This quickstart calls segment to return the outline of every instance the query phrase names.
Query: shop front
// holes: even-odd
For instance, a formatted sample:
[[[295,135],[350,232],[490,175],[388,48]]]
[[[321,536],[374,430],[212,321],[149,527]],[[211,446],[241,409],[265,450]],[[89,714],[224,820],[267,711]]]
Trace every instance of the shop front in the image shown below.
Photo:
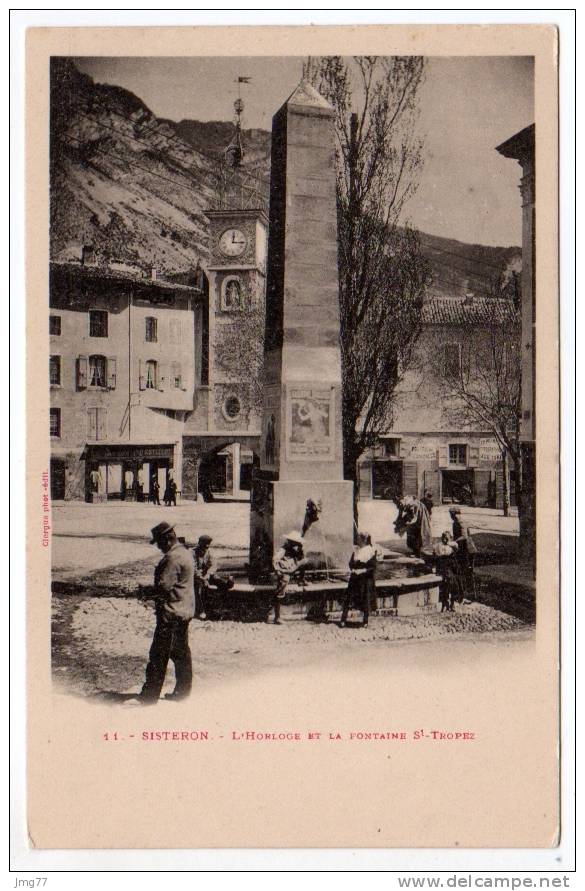
[[[503,473],[500,448],[491,437],[458,434],[424,435],[419,434],[383,438],[380,444],[358,462],[360,499],[391,499],[408,495],[420,497],[426,492],[430,493],[435,504],[457,504],[481,507],[501,508],[503,504]],[[513,472],[509,474],[510,503],[515,504]]]
[[[135,444],[115,444],[87,446],[85,463],[86,475],[86,501],[97,503],[109,501],[125,501],[144,502],[154,499],[157,482],[161,500],[167,488],[170,480],[174,478],[179,490],[180,485],[175,476],[175,443],[153,445]]]

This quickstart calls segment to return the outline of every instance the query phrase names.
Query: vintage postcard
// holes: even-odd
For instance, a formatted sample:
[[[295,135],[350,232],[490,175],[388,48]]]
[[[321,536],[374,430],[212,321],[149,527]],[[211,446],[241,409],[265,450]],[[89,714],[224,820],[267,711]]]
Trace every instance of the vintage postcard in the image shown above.
[[[26,37],[28,490],[27,668],[28,684],[27,818],[30,849],[377,848],[553,848],[560,839],[559,739],[557,31],[548,25],[251,28],[31,28]]]

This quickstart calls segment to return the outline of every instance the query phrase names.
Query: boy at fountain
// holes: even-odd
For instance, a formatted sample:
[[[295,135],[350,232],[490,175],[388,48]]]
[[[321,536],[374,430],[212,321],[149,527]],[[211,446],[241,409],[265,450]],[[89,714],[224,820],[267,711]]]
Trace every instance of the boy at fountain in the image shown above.
[[[360,606],[363,612],[363,627],[368,627],[370,607],[370,601],[375,595],[375,570],[377,558],[377,552],[371,542],[371,538],[366,532],[359,532],[357,546],[352,553],[349,563],[350,569],[350,576],[343,606],[340,627],[345,627],[349,610],[352,600],[356,601]]]
[[[213,551],[210,546],[213,540],[211,536],[204,534],[199,537],[197,545],[193,550],[194,572],[195,612],[195,617],[203,620],[207,618],[208,606],[208,593],[210,585],[214,586],[219,592],[224,593],[234,587],[234,579],[230,575],[226,580],[217,574],[217,562]]]
[[[439,588],[439,597],[441,605],[441,612],[448,611],[454,611],[454,603],[456,599],[461,600],[460,591],[459,575],[457,570],[456,559],[458,548],[457,542],[452,539],[449,531],[444,531],[439,542],[433,547],[433,555],[435,559],[435,572],[443,578]]]
[[[274,624],[281,625],[280,616],[281,604],[284,599],[287,588],[291,580],[292,575],[308,562],[304,556],[302,535],[297,531],[292,531],[285,536],[283,545],[274,556],[273,565],[277,578],[277,583],[273,601],[274,613]]]

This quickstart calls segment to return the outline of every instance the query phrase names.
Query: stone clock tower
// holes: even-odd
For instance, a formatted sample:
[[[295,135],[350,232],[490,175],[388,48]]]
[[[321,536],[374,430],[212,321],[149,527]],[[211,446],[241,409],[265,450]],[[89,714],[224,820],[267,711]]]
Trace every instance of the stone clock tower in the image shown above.
[[[247,399],[247,383],[241,380],[241,371],[230,370],[229,362],[220,365],[215,354],[217,344],[221,342],[222,327],[233,326],[250,305],[264,301],[265,289],[267,243],[267,217],[262,209],[230,209],[207,210],[209,221],[209,337],[211,384],[213,395],[211,410],[211,428],[216,431],[252,432],[259,433],[259,418],[254,417]]]

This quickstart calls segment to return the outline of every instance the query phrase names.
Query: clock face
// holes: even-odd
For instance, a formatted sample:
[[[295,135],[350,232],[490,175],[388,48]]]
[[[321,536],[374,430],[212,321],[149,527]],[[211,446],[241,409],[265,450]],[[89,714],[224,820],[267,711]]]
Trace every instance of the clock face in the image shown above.
[[[245,235],[240,229],[234,228],[229,228],[223,232],[219,239],[218,245],[220,250],[225,256],[232,257],[237,257],[242,255],[246,249],[247,245],[247,239]]]

